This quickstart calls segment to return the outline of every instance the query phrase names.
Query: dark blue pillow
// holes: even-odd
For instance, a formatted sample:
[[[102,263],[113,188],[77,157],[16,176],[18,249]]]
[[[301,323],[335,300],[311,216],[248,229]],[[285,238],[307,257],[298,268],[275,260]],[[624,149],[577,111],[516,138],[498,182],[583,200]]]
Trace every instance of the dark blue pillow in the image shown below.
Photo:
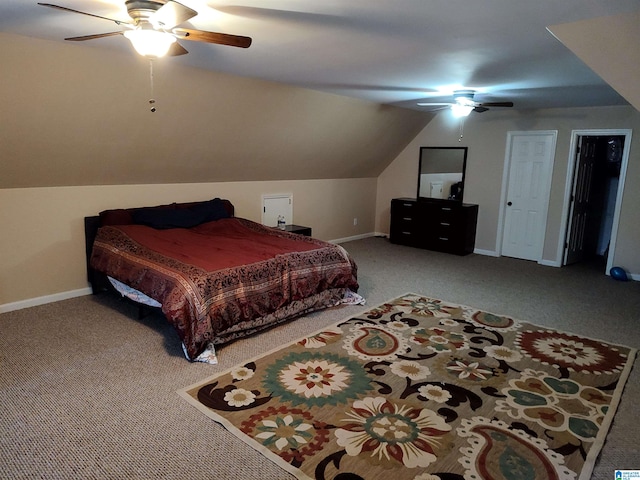
[[[133,222],[137,224],[149,226],[156,229],[185,228],[190,228],[198,225],[204,222],[203,218],[203,214],[199,214],[188,209],[174,209],[163,208],[159,209],[141,209],[132,213]]]
[[[208,222],[230,217],[230,216],[224,205],[224,202],[219,198],[215,198],[215,199],[199,203],[187,209],[197,216],[201,217],[202,219],[201,223]]]

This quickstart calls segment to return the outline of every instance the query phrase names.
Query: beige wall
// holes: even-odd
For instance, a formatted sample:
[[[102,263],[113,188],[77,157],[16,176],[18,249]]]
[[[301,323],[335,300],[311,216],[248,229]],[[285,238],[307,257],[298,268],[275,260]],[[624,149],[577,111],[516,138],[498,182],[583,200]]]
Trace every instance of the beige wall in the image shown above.
[[[431,118],[430,114],[300,88],[181,66],[179,58],[166,58],[154,62],[154,94],[158,112],[149,112],[150,85],[148,61],[130,51],[116,52],[76,42],[54,42],[0,33],[0,156],[0,188],[47,186],[171,183],[356,178],[377,176]]]
[[[403,196],[416,197],[419,146],[469,146],[464,197],[465,202],[480,204],[476,248],[489,253],[497,251],[499,212],[507,135],[508,131],[557,130],[558,136],[543,256],[543,261],[551,263],[559,262],[558,247],[561,237],[562,214],[572,130],[593,129],[638,129],[640,125],[640,113],[631,107],[599,107],[595,108],[555,109],[526,112],[493,109],[486,113],[470,115],[465,122],[463,138],[458,142],[460,130],[458,121],[453,119],[449,112],[442,112],[429,124],[379,176],[376,215],[376,231],[388,233],[390,199]],[[640,224],[637,213],[640,209],[640,144],[636,138],[632,142],[621,213],[614,264],[623,266],[632,274],[640,274]]]
[[[354,179],[184,184],[62,187],[43,187],[0,190],[0,223],[2,227],[0,238],[0,250],[3,254],[0,261],[0,312],[3,305],[86,288],[83,218],[108,208],[154,205],[177,201],[206,200],[217,196],[230,199],[236,207],[236,215],[260,222],[261,216],[262,194],[293,193],[293,218],[295,223],[312,227],[314,237],[327,240],[343,239],[368,234],[374,230],[376,178]],[[358,226],[353,225],[353,218],[358,218]]]

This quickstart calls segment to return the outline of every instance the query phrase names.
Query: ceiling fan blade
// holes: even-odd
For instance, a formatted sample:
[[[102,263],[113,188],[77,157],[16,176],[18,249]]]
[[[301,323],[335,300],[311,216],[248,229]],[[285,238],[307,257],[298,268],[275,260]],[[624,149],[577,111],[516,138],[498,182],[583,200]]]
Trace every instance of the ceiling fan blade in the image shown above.
[[[69,12],[76,13],[89,16],[114,22],[119,25],[123,24],[127,25],[131,25],[131,23],[124,21],[117,20],[93,14],[80,11],[65,7],[47,3],[38,3],[38,5],[44,6]]]
[[[182,28],[176,28],[171,31],[177,35],[179,39],[225,45],[243,48],[247,48],[251,45],[252,41],[250,37],[211,32],[205,31]]]
[[[72,41],[82,41],[95,39],[112,36],[118,35],[122,35],[124,33],[121,31],[117,31],[119,32],[114,32],[99,34],[90,35],[73,37],[65,38],[65,40]]]
[[[427,113],[434,113],[449,109],[451,108],[451,104],[435,103],[428,103],[426,104],[417,104],[420,106],[426,107],[423,111]]]
[[[477,105],[479,106],[474,107],[473,110],[474,112],[481,113],[489,110],[490,109],[483,106]]]
[[[149,22],[163,29],[170,29],[184,22],[197,15],[197,11],[183,5],[173,0],[169,0],[149,17]]]
[[[489,107],[513,107],[515,103],[511,102],[483,102],[478,104],[478,106]]]
[[[174,42],[171,46],[167,54],[169,56],[177,56],[187,54],[189,53],[184,47],[177,42]]]

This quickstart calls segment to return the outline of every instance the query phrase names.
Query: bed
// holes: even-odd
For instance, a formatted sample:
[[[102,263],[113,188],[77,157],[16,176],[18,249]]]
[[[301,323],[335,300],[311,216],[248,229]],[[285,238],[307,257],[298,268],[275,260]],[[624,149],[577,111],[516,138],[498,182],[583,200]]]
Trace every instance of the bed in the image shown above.
[[[106,210],[95,216],[85,218],[88,277],[94,293],[112,289],[140,302],[156,305],[175,329],[182,342],[186,357],[190,360],[208,361],[208,352],[214,345],[221,345],[307,313],[342,303],[359,302],[356,263],[341,246],[259,224],[234,215],[234,206],[227,200],[215,198],[207,201],[135,208]]]

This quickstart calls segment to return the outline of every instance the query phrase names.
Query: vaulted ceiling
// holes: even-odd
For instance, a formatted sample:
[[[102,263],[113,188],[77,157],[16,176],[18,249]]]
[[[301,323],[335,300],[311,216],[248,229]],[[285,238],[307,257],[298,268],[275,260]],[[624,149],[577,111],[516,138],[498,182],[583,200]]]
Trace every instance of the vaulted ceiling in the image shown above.
[[[185,41],[181,42],[190,54],[166,58],[162,61],[318,90],[413,109],[421,109],[416,102],[450,102],[452,90],[463,87],[477,89],[479,101],[513,101],[517,109],[611,105],[627,104],[624,99],[547,30],[548,26],[640,11],[640,0],[539,0],[532,2],[505,0],[404,0],[400,2],[381,0],[325,0],[318,2],[295,0],[247,0],[238,2],[219,0],[179,0],[199,13],[187,23],[188,27],[251,37],[254,43],[247,49]],[[39,6],[35,0],[2,0],[0,7],[0,31],[63,42],[68,37],[118,31],[122,27],[106,20]],[[121,21],[130,21],[123,0],[50,0],[55,4]],[[97,58],[107,49],[134,51],[124,37],[117,35],[83,42],[83,46],[93,46]],[[594,38],[604,32],[593,31]]]

